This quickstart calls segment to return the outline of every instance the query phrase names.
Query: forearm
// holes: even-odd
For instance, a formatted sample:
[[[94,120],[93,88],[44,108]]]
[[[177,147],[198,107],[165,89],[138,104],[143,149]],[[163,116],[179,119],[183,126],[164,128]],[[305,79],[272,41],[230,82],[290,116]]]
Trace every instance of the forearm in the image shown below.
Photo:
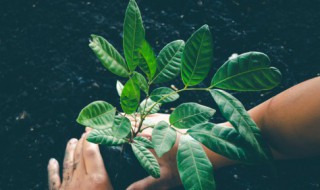
[[[283,159],[296,158],[316,155],[320,153],[319,145],[320,147],[320,77],[315,78],[299,84],[283,92],[248,111],[249,114],[261,130],[263,136],[273,153],[275,159]],[[221,156],[204,147],[207,154],[210,160],[216,169],[227,165],[235,164],[236,162]],[[224,125],[232,127],[231,123],[224,123]]]
[[[279,153],[288,158],[293,158],[317,155],[320,151],[319,147],[320,145],[320,77],[318,77],[299,84],[279,94],[278,95],[262,104],[260,109],[266,111],[261,111],[261,131],[270,146]],[[251,112],[256,112],[254,108]]]

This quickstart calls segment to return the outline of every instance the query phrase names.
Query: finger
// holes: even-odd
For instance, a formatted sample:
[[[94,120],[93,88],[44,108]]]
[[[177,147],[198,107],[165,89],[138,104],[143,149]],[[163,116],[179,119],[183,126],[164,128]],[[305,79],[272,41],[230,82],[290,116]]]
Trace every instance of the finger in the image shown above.
[[[84,133],[79,140],[76,147],[74,155],[74,175],[77,176],[82,176],[87,174],[85,167],[82,153],[83,145],[85,134],[86,133]]]
[[[92,129],[93,128],[86,127],[85,130],[86,132],[90,132]]]
[[[160,178],[161,179],[156,179],[150,176],[148,177],[147,177],[130,185],[127,189],[128,190],[132,190],[143,189],[147,190],[148,189],[167,189],[170,187],[168,187],[166,182],[164,182],[164,180]]]
[[[75,150],[78,140],[74,138],[72,140],[71,138],[67,144],[66,148],[65,153],[63,164],[63,177],[62,186],[66,186],[71,180],[73,174],[74,160],[74,154]]]
[[[59,175],[59,166],[58,161],[52,158],[49,160],[48,167],[48,180],[49,190],[58,190],[60,188],[61,184],[60,176]]]
[[[151,114],[147,116],[147,118],[154,119],[158,121],[164,121],[169,122],[169,119],[170,115],[169,114],[165,114],[158,113],[154,114]]]
[[[137,136],[141,136],[146,138],[151,141],[152,139],[152,129],[149,131],[150,128],[146,129],[142,132],[137,134]]]
[[[157,179],[150,176],[147,177],[130,185],[127,189],[127,190],[146,189],[144,190],[151,189],[170,189],[178,186],[181,185],[181,181],[179,175],[173,175],[172,171],[169,169],[165,168],[161,168],[161,177]]]
[[[84,138],[83,147],[83,156],[86,169],[87,173],[89,174],[96,173],[106,175],[106,172],[102,156],[101,155],[98,145],[90,142],[85,139]],[[86,135],[87,136],[88,132]]]

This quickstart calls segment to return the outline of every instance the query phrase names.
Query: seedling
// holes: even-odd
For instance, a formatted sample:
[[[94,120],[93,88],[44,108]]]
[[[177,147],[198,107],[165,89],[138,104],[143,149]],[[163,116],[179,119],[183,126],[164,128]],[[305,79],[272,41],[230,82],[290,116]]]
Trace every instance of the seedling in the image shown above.
[[[281,79],[281,75],[278,69],[270,66],[270,61],[267,55],[259,52],[250,52],[242,54],[225,62],[216,72],[207,88],[201,88],[195,87],[206,78],[212,66],[213,60],[213,48],[212,37],[208,25],[204,25],[194,32],[186,43],[182,40],[177,40],[169,43],[161,50],[157,56],[145,38],[145,32],[139,8],[134,0],[130,0],[125,15],[123,30],[123,39],[124,57],[106,40],[102,36],[92,35],[89,45],[104,67],[115,74],[128,80],[124,85],[117,81],[116,88],[120,96],[121,112],[109,103],[102,101],[95,101],[83,108],[78,117],[77,122],[93,129],[88,136],[87,140],[94,143],[115,146],[130,144],[135,155],[143,168],[154,178],[160,178],[160,168],[156,158],[161,157],[171,149],[176,141],[178,129],[188,129],[186,133],[182,133],[179,142],[176,161],[181,180],[186,189],[215,189],[215,183],[213,175],[213,167],[206,155],[201,145],[202,144],[215,152],[233,160],[248,164],[270,164],[272,160],[270,150],[263,140],[259,129],[238,100],[223,90],[242,91],[258,91],[271,89],[278,85]],[[192,102],[182,104],[176,107],[170,116],[169,123],[162,121],[153,125],[152,140],[136,135],[143,131],[144,122],[148,115],[157,113],[162,105],[177,100],[181,91],[205,91],[209,93],[217,104],[222,114],[234,127],[227,127],[209,122],[216,111],[212,108]],[[180,75],[184,85],[181,89],[165,87],[153,89],[153,85],[170,81]],[[135,122],[133,126],[127,116],[135,118]],[[156,155],[152,154],[148,149],[155,149]]]

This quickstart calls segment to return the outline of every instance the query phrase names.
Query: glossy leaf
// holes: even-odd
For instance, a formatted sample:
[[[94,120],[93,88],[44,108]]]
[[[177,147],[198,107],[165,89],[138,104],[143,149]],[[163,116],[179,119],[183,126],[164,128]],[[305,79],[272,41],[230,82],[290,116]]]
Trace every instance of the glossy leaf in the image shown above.
[[[140,104],[139,109],[138,107],[138,112],[141,114],[152,114],[157,113],[160,109],[161,104],[159,103],[154,102],[154,101],[149,98],[148,99],[144,99]]]
[[[269,159],[260,145],[256,139],[254,135],[255,134],[259,135],[260,134],[260,130],[244,108],[240,101],[239,101],[234,97],[230,94],[222,90],[210,90],[210,92],[212,96],[217,104],[220,110],[222,115],[233,125],[238,132],[245,140],[247,142],[260,154],[267,159]]]
[[[177,40],[172,42],[171,42],[164,47],[160,52],[156,60],[157,60],[157,65],[158,63],[156,74],[153,79],[152,83],[158,83],[167,82],[173,79],[180,73],[181,69],[181,59],[185,44],[183,40]]]
[[[114,124],[112,128],[113,136],[117,138],[123,138],[127,137],[131,130],[131,123],[129,119],[123,116],[117,115],[115,118]]]
[[[100,129],[112,127],[113,126],[116,109],[110,104],[106,102],[102,101],[96,101],[91,103],[82,109],[77,119],[77,122],[82,125],[96,129]]]
[[[152,93],[150,95],[150,99],[156,102],[159,101],[159,103],[165,103],[172,102],[178,99],[179,98],[179,94],[175,92],[175,91],[170,88],[166,87],[161,87],[152,91]]]
[[[155,54],[152,48],[149,43],[145,40],[142,45],[140,52],[142,60],[140,61],[139,66],[142,71],[146,74],[149,80],[151,80],[153,77],[156,71],[157,67],[157,63]]]
[[[170,123],[170,124],[178,128],[183,129],[190,128],[195,125],[198,124],[206,122],[214,115],[215,111],[214,109],[195,103],[184,103],[180,105],[172,112],[169,119]]]
[[[126,10],[124,22],[123,34],[124,32],[123,41],[123,45],[125,57],[130,71],[134,71],[137,66],[138,66],[140,58],[140,50],[145,39],[145,30],[144,30],[141,16],[140,11],[135,1],[136,0],[130,0]]]
[[[124,87],[123,84],[119,81],[117,80],[116,87],[117,92],[120,97],[121,95]]]
[[[90,131],[89,135],[87,136],[87,140],[90,142],[97,144],[101,144],[111,146],[115,146],[123,144],[127,142],[126,140],[117,138],[113,136],[112,129],[108,128],[110,129],[105,129],[99,130],[95,129]]]
[[[151,149],[155,148],[154,147],[151,141],[144,137],[140,136],[136,136],[134,139],[134,142],[139,144],[145,147],[146,148]]]
[[[182,59],[181,77],[185,86],[193,86],[198,84],[204,80],[210,70],[211,66],[213,62],[213,46],[211,33],[209,29],[208,25],[204,25],[195,32],[192,35],[187,41],[183,52]]]
[[[117,50],[106,40],[102,37],[101,36],[91,35],[92,39],[91,41],[90,39],[89,47],[91,48],[105,68],[106,68],[113,73],[119,76],[124,77],[128,77],[129,75],[128,69],[123,58]]]
[[[248,147],[246,142],[235,129],[231,127],[227,127],[213,124],[214,123],[203,123],[194,126],[187,131],[188,134],[201,143],[216,153],[224,156],[232,160],[236,160],[247,163],[252,163],[259,162],[260,160],[259,154],[249,146]]]
[[[216,189],[215,187],[215,183],[213,175],[213,167],[206,155],[200,144],[189,136],[184,135],[180,139],[177,154],[177,164],[180,177],[183,185],[185,189],[200,190],[212,190]]]
[[[132,149],[136,157],[141,165],[151,176],[155,178],[159,178],[160,176],[160,167],[155,157],[154,156],[148,149],[141,145],[136,143],[132,143]]]
[[[223,89],[239,91],[253,91],[268,90],[273,88],[279,84],[281,80],[281,74],[279,70],[273,67],[270,67],[270,61],[267,55],[259,52],[249,52],[240,55],[224,63],[218,70],[214,76],[211,83],[211,87],[221,88]]]
[[[161,158],[163,154],[164,154],[170,150],[172,148],[176,141],[176,131],[172,128],[170,127],[168,123],[164,121],[160,121],[155,127],[152,132],[152,143],[154,146],[155,151],[159,158]]]
[[[139,74],[141,73],[135,72],[134,71],[134,75],[132,77],[133,81],[134,80],[141,90],[145,92],[145,94],[147,94],[148,96],[149,91],[149,87],[147,82],[143,75]]]
[[[139,105],[140,101],[140,91],[139,87],[132,77],[131,79],[128,80],[123,89],[120,99],[121,106],[123,110],[126,114],[130,114],[134,112],[135,112]]]

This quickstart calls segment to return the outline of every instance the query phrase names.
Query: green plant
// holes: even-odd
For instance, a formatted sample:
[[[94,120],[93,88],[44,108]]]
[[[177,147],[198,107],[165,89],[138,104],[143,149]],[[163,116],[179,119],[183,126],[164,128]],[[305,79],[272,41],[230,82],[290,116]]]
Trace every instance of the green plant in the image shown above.
[[[272,157],[268,148],[261,137],[259,129],[238,100],[230,94],[222,90],[245,91],[257,91],[271,89],[279,84],[282,75],[276,68],[270,67],[270,61],[266,54],[255,52],[247,52],[227,61],[219,68],[213,77],[210,86],[206,88],[198,88],[194,87],[206,78],[212,65],[213,59],[213,51],[212,36],[206,24],[193,33],[186,43],[182,40],[176,40],[166,45],[157,56],[145,38],[145,32],[139,9],[135,1],[130,0],[125,14],[123,44],[125,59],[106,39],[93,34],[89,45],[103,65],[111,72],[121,77],[128,78],[124,86],[118,80],[116,86],[120,99],[121,107],[124,113],[119,111],[109,103],[102,101],[96,101],[83,108],[77,119],[78,123],[93,128],[87,138],[90,142],[112,146],[121,145],[127,143],[131,145],[134,153],[144,169],[152,176],[156,178],[160,178],[160,168],[156,158],[148,149],[154,149],[157,157],[161,157],[172,148],[176,140],[177,132],[176,128],[181,129],[188,129],[186,133],[182,133],[179,143],[177,155],[177,163],[180,176],[185,189],[215,189],[215,182],[213,176],[213,167],[200,144],[201,143],[213,151],[228,158],[249,164],[272,164]],[[184,91],[206,91],[211,94],[223,115],[235,128],[231,128],[208,122],[215,112],[212,108],[195,103],[184,103],[180,105],[171,113],[169,123],[162,121],[153,126],[152,141],[136,135],[144,130],[141,126],[148,115],[158,112],[162,104],[175,101],[179,98],[179,93]],[[152,85],[167,82],[177,77],[180,73],[184,87],[180,89],[175,89],[164,87],[152,89]],[[131,121],[125,116],[131,116],[136,119],[136,127],[131,126]],[[137,70],[143,71],[140,74]],[[142,101],[141,96],[145,97]]]

